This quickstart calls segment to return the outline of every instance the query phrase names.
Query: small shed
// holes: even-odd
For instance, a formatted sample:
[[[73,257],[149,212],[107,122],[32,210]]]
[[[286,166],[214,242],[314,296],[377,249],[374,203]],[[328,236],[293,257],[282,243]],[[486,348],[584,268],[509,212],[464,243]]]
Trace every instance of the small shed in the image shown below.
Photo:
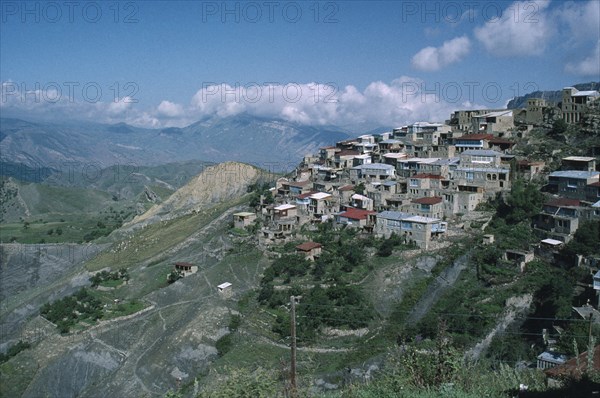
[[[230,296],[232,293],[232,283],[228,282],[225,282],[217,286],[217,289],[220,294],[226,296]]]
[[[534,260],[534,252],[527,252],[515,250],[506,250],[503,256],[504,260],[513,262],[519,266],[521,272],[523,272],[527,263]]]
[[[540,247],[549,249],[553,250],[557,250],[563,247],[564,243],[564,242],[557,240],[549,238],[545,239],[543,239],[540,243]]]
[[[487,234],[483,235],[482,243],[486,245],[495,243],[494,242],[494,235],[492,234]]]
[[[184,277],[195,273],[198,271],[198,267],[191,263],[187,262],[175,262],[174,265],[175,270],[183,274]]]
[[[320,243],[309,241],[296,246],[296,253],[304,255],[306,259],[313,261],[317,257],[321,256],[322,246]]]

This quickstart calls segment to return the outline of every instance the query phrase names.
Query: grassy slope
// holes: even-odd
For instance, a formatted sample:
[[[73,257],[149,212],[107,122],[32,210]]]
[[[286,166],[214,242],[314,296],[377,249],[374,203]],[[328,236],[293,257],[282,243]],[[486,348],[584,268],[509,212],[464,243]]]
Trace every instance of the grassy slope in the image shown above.
[[[6,242],[15,241],[19,243],[39,243],[43,241],[47,243],[82,242],[85,235],[99,228],[98,223],[104,224],[106,228],[100,228],[107,234],[123,220],[131,216],[134,210],[132,202],[114,201],[109,193],[93,189],[60,187],[34,183],[23,183],[12,181],[18,192],[17,197],[10,194],[3,198],[2,208],[5,212],[5,219],[13,221],[0,223],[0,242]],[[60,234],[56,232],[57,228],[61,230]]]
[[[86,264],[88,270],[93,271],[108,267],[114,270],[123,267],[128,267],[147,262],[159,262],[164,259],[160,255],[168,249],[182,242],[195,232],[221,215],[228,208],[244,203],[248,199],[244,197],[235,201],[222,203],[212,208],[193,214],[166,221],[155,223],[137,231],[129,236],[111,249],[104,252]]]

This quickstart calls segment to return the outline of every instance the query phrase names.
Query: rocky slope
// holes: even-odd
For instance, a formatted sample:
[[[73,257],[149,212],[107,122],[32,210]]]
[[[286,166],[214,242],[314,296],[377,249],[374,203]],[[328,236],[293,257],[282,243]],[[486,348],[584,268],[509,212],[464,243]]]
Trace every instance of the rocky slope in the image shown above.
[[[227,162],[209,167],[171,195],[167,200],[150,208],[147,212],[133,219],[127,226],[131,226],[142,223],[146,224],[171,219],[223,202],[240,197],[246,193],[249,185],[266,176],[264,172],[250,165],[234,162]]]
[[[0,327],[4,332],[1,342],[7,347],[21,340],[29,341],[33,346],[0,366],[0,396],[51,397],[86,397],[109,396],[129,397],[150,396],[162,397],[168,389],[175,389],[178,378],[188,384],[196,376],[205,372],[216,357],[215,343],[227,330],[228,319],[235,305],[217,292],[216,286],[228,280],[235,284],[235,298],[257,285],[266,260],[251,248],[241,249],[232,244],[227,222],[233,213],[245,208],[238,204],[240,196],[246,194],[246,185],[261,177],[260,171],[252,166],[236,163],[228,163],[206,170],[181,189],[163,206],[157,206],[139,223],[148,223],[177,214],[190,214],[168,222],[175,231],[184,231],[191,222],[193,229],[172,238],[172,243],[147,261],[133,259],[149,257],[138,243],[161,239],[156,228],[150,227],[122,233],[130,238],[131,251],[109,253],[120,245],[118,240],[110,247],[69,245],[54,245],[47,249],[39,245],[2,245],[2,287],[11,298],[1,302]],[[145,306],[143,310],[131,315],[103,321],[98,325],[64,336],[57,333],[56,327],[37,315],[40,305],[72,293],[81,286],[89,286],[88,261],[106,258],[102,267],[122,267],[126,255],[131,279],[127,285],[112,291],[113,297],[141,300]],[[166,285],[166,276],[175,261],[189,261],[199,266],[199,272],[170,285]]]

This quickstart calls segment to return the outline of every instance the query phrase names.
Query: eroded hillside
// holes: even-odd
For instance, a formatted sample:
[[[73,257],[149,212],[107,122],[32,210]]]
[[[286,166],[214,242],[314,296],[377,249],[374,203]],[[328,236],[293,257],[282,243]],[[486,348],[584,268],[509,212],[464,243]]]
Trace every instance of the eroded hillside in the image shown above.
[[[212,169],[208,169],[179,190],[161,206],[156,206],[134,223],[144,228],[116,230],[111,236],[112,243],[90,249],[75,244],[67,251],[65,245],[56,245],[40,250],[39,245],[3,244],[2,285],[10,288],[11,298],[3,301],[0,319],[3,335],[2,343],[10,346],[23,339],[33,346],[1,365],[0,395],[8,397],[20,396],[33,397],[44,395],[59,397],[76,396],[161,396],[175,385],[177,377],[187,381],[203,372],[216,357],[215,342],[225,333],[230,314],[236,308],[229,299],[218,294],[216,286],[226,281],[234,283],[234,298],[257,285],[266,260],[257,249],[236,241],[228,224],[232,213],[245,208],[248,185],[260,178],[260,172],[251,166],[235,163],[228,163]],[[38,315],[40,306],[73,293],[82,286],[104,304],[103,317],[93,324],[80,322],[67,334],[60,334],[55,326]],[[127,283],[109,287],[90,288],[89,278],[100,269],[127,269],[129,276]],[[177,261],[191,262],[199,268],[198,272],[171,284],[167,283],[167,276]],[[141,309],[123,317],[117,303]]]

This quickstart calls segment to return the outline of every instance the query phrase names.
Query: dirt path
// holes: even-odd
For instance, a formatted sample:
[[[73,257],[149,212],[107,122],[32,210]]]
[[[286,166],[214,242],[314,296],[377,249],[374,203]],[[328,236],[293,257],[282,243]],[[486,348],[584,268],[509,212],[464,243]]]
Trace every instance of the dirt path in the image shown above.
[[[238,333],[253,337],[256,340],[269,345],[287,350],[289,350],[290,346],[285,344],[276,342],[264,336],[258,334],[243,330],[239,330]],[[354,350],[353,349],[343,348],[330,348],[308,347],[297,347],[297,351],[301,352],[320,353],[346,353]]]
[[[465,358],[477,360],[480,356],[489,346],[493,338],[499,333],[504,332],[509,325],[514,321],[517,315],[527,310],[531,305],[533,297],[530,293],[525,295],[511,298],[506,301],[506,308],[501,318],[494,329],[490,331],[486,337],[465,353]]]

